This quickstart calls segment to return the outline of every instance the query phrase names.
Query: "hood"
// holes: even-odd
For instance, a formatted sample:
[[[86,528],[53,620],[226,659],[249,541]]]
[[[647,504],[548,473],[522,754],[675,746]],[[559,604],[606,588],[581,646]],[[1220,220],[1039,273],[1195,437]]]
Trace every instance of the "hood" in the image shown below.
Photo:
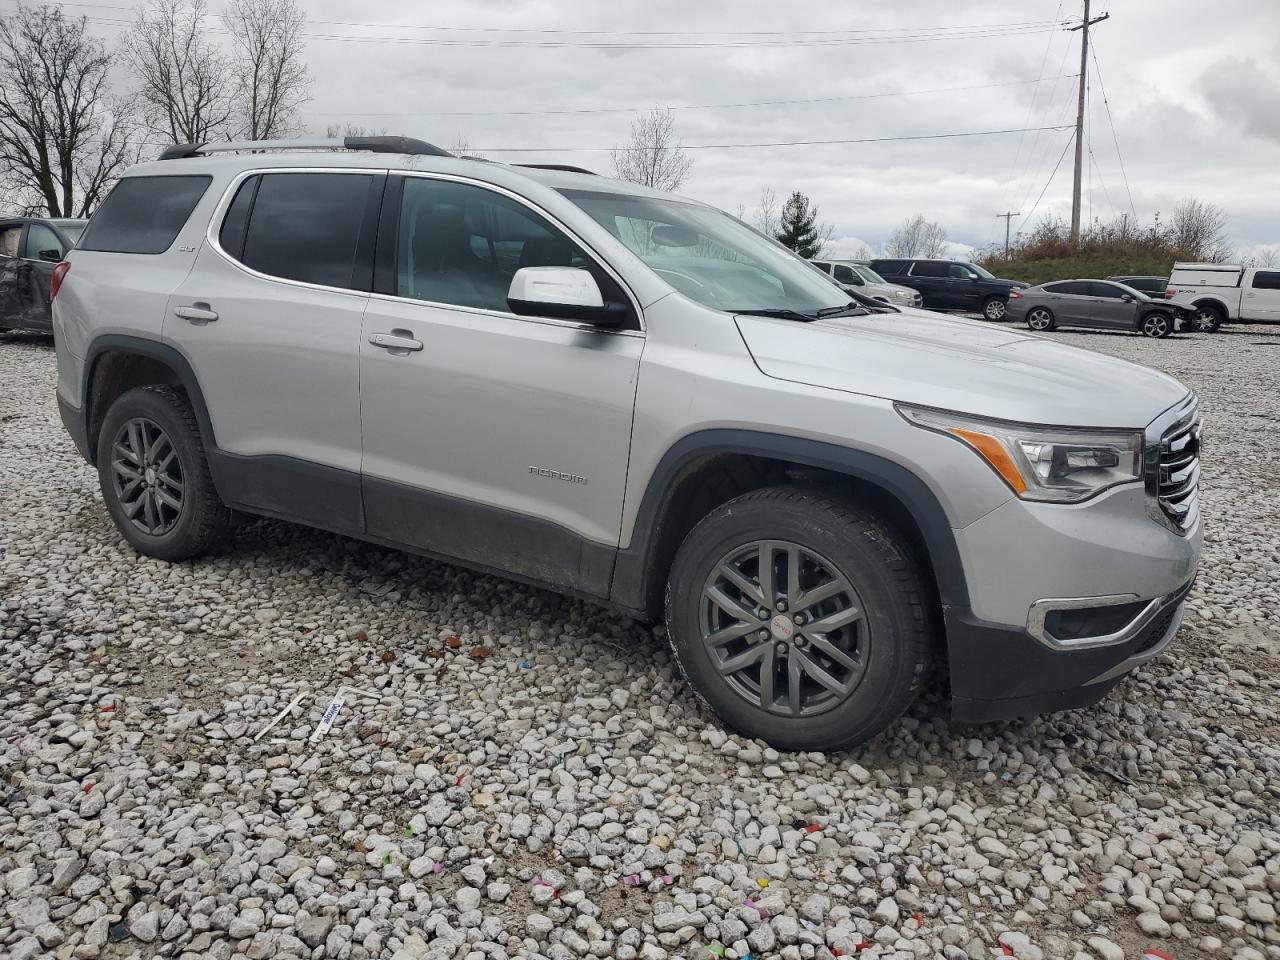
[[[1019,331],[902,307],[897,312],[821,320],[810,323],[740,315],[734,319],[760,371],[773,378],[993,418],[1059,426],[1141,428],[1186,396],[1189,390],[1176,379],[1153,369]]]

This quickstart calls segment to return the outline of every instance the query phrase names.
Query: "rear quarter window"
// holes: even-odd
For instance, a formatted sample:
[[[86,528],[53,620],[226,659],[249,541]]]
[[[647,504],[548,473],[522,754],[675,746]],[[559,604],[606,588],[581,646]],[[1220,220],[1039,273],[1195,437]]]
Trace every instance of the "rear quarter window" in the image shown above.
[[[78,246],[81,250],[138,254],[160,254],[169,249],[211,182],[210,176],[180,175],[170,176],[128,177],[119,182],[93,216]]]

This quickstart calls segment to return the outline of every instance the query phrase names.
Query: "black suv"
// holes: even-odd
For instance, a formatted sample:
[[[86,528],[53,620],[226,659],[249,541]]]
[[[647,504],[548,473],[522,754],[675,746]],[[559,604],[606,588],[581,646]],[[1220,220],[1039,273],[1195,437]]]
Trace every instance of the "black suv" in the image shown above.
[[[981,311],[986,319],[996,322],[1005,319],[1008,295],[1011,290],[1027,288],[1027,283],[997,278],[978,264],[958,260],[906,258],[902,259],[877,259],[870,261],[871,268],[891,283],[903,285],[917,290],[923,298],[923,306],[928,309],[957,309]]]

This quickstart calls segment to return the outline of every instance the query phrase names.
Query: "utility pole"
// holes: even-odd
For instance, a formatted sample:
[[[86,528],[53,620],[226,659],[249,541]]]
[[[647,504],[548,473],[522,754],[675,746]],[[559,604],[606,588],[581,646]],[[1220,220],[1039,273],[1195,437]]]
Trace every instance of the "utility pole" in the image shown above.
[[[1088,69],[1088,52],[1089,28],[1093,25],[1109,18],[1109,13],[1090,20],[1090,0],[1083,0],[1084,9],[1082,23],[1070,30],[1082,30],[1077,119],[1075,135],[1073,194],[1070,241],[1073,246],[1078,245],[1080,232],[1084,131]]]
[[[1007,212],[1005,213],[996,215],[997,218],[1004,218],[1006,221],[1006,236],[1004,250],[1007,259],[1010,249],[1010,227],[1012,217],[1021,215],[1017,212]]]

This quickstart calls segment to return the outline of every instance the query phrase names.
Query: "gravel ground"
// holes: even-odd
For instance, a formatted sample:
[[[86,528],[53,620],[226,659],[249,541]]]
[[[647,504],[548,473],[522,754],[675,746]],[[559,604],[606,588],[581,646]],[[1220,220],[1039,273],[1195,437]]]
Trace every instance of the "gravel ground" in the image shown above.
[[[1149,947],[1176,957],[1280,958],[1280,534],[1276,504],[1280,497],[1280,329],[1239,328],[1155,343],[1124,335],[1061,333],[1059,339],[1164,367],[1199,390],[1207,416],[1204,509],[1208,532],[1203,568],[1178,642],[1094,709],[971,729],[951,726],[926,702],[875,743],[853,753],[786,755],[725,733],[680,683],[660,633],[580,602],[303,528],[260,520],[243,526],[221,556],[176,567],[134,555],[109,526],[93,472],[77,458],[55,412],[53,348],[46,338],[0,336],[0,632],[0,956],[115,957],[616,957],[898,957],[1137,958]],[[308,739],[334,692],[346,683],[381,698],[352,697],[323,741]],[[300,693],[300,707],[264,738],[254,736]]]

